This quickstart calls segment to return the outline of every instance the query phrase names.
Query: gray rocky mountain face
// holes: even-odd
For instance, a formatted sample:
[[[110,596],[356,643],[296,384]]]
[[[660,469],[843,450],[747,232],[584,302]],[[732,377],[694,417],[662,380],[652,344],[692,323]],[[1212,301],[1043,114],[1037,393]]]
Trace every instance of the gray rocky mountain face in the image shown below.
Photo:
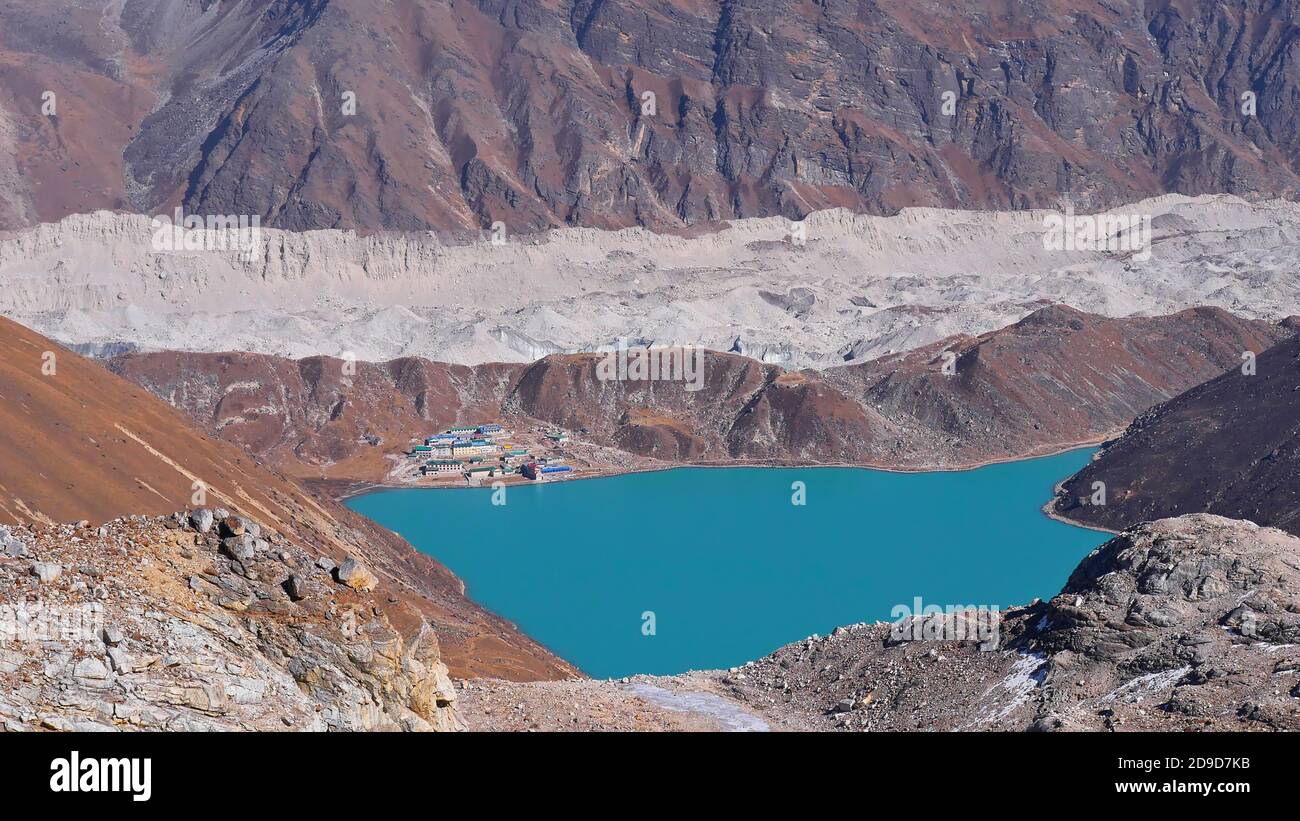
[[[802,214],[836,206],[883,214],[911,205],[1011,208],[1057,205],[1064,192],[1086,207],[1114,204],[1165,192],[1293,193],[1300,140],[1295,115],[1300,79],[1291,32],[1298,2],[1082,3],[1062,0],[1017,4],[923,0],[829,0],[813,4],[758,0],[698,4],[675,0],[480,0],[465,4],[415,0],[396,13],[384,0],[242,3],[99,2],[94,27],[67,24],[84,2],[0,5],[0,101],[0,227],[17,227],[97,208],[253,215],[281,228],[478,229],[500,219],[512,233],[563,224],[665,228],[740,217]],[[56,89],[56,114],[43,112],[42,89]]]

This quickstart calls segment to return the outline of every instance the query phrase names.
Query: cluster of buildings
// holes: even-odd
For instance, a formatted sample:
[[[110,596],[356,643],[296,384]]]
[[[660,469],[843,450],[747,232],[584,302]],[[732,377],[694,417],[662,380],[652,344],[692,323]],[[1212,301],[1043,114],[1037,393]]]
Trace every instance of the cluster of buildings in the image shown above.
[[[426,438],[424,445],[415,445],[408,454],[409,458],[426,460],[420,467],[420,475],[461,474],[468,480],[497,477],[518,473],[534,480],[544,475],[572,472],[572,467],[561,464],[562,460],[551,457],[534,458],[527,449],[506,441],[512,434],[500,424],[491,423],[475,426],[457,426]],[[567,437],[555,438],[548,434],[548,438],[557,443],[566,441]]]

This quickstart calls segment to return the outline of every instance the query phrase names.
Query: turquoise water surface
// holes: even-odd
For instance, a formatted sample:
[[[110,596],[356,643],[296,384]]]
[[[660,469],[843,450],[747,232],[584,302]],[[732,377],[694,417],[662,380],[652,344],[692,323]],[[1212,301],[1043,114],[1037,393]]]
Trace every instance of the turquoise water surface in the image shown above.
[[[1010,606],[1056,594],[1081,558],[1106,539],[1105,534],[1056,522],[1040,512],[1054,484],[1088,463],[1092,450],[1082,450],[961,472],[897,473],[848,468],[687,468],[609,478],[507,487],[506,505],[492,505],[492,489],[406,489],[381,491],[349,500],[350,507],[395,531],[462,577],[473,600],[518,624],[523,631],[593,677],[677,673],[690,669],[730,667],[765,655],[783,644],[850,623],[890,619],[892,607],[921,597],[924,604]],[[804,482],[807,504],[792,504],[794,482]],[[645,613],[654,613],[653,635],[644,635]]]

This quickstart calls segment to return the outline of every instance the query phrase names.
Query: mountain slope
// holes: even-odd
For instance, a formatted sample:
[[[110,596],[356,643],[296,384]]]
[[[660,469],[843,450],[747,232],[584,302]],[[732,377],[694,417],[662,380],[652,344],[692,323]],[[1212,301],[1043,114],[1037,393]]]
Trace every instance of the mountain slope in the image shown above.
[[[1300,83],[1294,56],[1297,1],[971,3],[958,10],[935,0],[833,0],[811,4],[747,0],[703,4],[677,0],[475,0],[273,0],[263,3],[151,0],[3,0],[0,17],[0,228],[26,225],[96,208],[257,215],[282,228],[472,229],[502,220],[513,233],[558,224],[671,228],[742,216],[795,215],[838,205],[881,214],[910,204],[1015,208],[1053,204],[1064,191],[1095,206],[1163,192],[1294,192],[1300,143],[1292,101]],[[56,93],[57,113],[42,113],[44,91]],[[1241,113],[1244,92],[1257,95],[1254,116]]]
[[[1151,406],[1240,363],[1244,351],[1260,352],[1291,333],[1286,327],[1241,319],[1217,308],[1197,308],[1162,317],[1101,318],[1060,305],[1044,308],[1006,328],[974,338],[958,338],[857,366],[826,370],[828,380],[905,431],[928,430],[944,434],[929,440],[935,462],[957,464],[983,459],[1027,454],[1070,443],[1092,441],[1117,429]],[[952,355],[953,376],[940,373],[945,351]]]
[[[315,357],[296,360],[239,352],[214,354],[171,353],[131,354],[108,360],[109,367],[190,415],[202,425],[296,476],[377,480],[389,469],[384,454],[404,447],[411,438],[464,421],[499,416],[501,404],[523,365],[488,365],[472,368],[407,357],[379,364]],[[345,374],[345,367],[355,368],[355,374]]]
[[[451,668],[461,674],[484,671],[509,677],[532,678],[565,675],[572,670],[502,621],[464,599],[462,582],[436,562],[414,551],[405,541],[331,500],[311,495],[291,480],[261,467],[249,453],[198,430],[190,419],[137,386],[11,322],[0,317],[0,509],[0,524],[49,524],[86,519],[96,524],[130,514],[160,515],[191,507],[225,507],[340,563],[348,554],[361,558],[378,574],[383,597],[377,604],[408,630],[427,620],[439,630]],[[195,497],[197,481],[202,483],[203,497]]]
[[[122,355],[110,361],[110,367],[188,413],[201,424],[296,475],[379,482],[390,467],[385,457],[435,429],[488,417],[516,418],[516,427],[558,425],[581,433],[585,441],[671,462],[754,462],[849,463],[901,467],[951,467],[1048,451],[1101,438],[1122,427],[1143,410],[1239,363],[1242,350],[1264,350],[1290,331],[1264,322],[1243,320],[1216,309],[1197,309],[1165,317],[1108,319],[1056,306],[1039,310],[1015,325],[974,338],[956,337],[909,354],[821,371],[791,371],[733,354],[705,353],[701,389],[694,391],[681,381],[602,381],[597,374],[601,354],[552,355],[529,365],[450,366],[414,358],[355,365],[356,375],[344,377],[340,360],[316,357],[295,362],[253,353],[199,354],[176,352]],[[952,350],[957,374],[943,376],[943,352]]]
[[[1300,339],[1292,338],[1258,355],[1255,375],[1244,375],[1239,367],[1145,412],[1093,462],[1066,482],[1053,507],[1059,514],[1084,523],[1112,529],[1155,518],[1202,511],[1248,520],[1300,534]],[[1105,506],[1089,504],[1095,482],[1105,483]]]

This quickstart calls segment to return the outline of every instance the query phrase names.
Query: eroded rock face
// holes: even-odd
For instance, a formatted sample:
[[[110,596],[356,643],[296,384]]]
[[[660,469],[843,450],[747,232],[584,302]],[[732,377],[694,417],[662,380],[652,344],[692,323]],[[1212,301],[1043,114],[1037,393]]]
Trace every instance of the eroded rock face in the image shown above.
[[[1223,699],[1251,695],[1238,704],[1239,712],[1252,720],[1279,727],[1295,726],[1300,715],[1300,702],[1288,694],[1278,697],[1271,680],[1276,673],[1294,675],[1300,632],[1300,554],[1298,539],[1278,530],[1202,513],[1137,525],[1111,541],[1082,561],[1060,594],[1047,603],[1037,643],[1050,657],[1046,678],[1048,685],[1066,679],[1174,685],[1164,710],[1194,717],[1211,717]]]
[[[458,730],[462,726],[435,630],[423,619],[395,624],[375,597],[338,581],[316,564],[315,553],[277,534],[268,534],[275,547],[236,561],[225,554],[223,542],[263,531],[257,521],[242,519],[243,536],[222,539],[214,529],[197,527],[214,517],[198,511],[163,518],[128,517],[95,529],[61,526],[13,528],[10,533],[46,564],[57,562],[68,569],[62,575],[39,579],[23,570],[30,562],[0,557],[0,605],[8,613],[28,615],[0,646],[0,720],[7,729],[368,730]]]
[[[0,228],[59,218],[73,209],[129,207],[146,212],[180,202],[190,214],[255,214],[282,228],[479,229],[500,218],[513,232],[560,224],[670,227],[741,216],[790,215],[840,205],[881,213],[909,205],[1008,207],[1055,205],[1062,190],[1092,203],[1129,201],[1161,191],[1293,192],[1299,139],[1291,100],[1298,90],[1289,26],[1300,14],[1295,0],[1272,3],[968,3],[958,9],[937,0],[688,3],[683,0],[579,0],[573,3],[416,0],[396,16],[384,0],[189,5],[162,16],[141,0],[119,4],[97,26],[67,27],[75,2],[59,0],[6,11],[0,55],[13,68],[0,83],[9,110],[0,111]],[[67,88],[57,118],[39,116],[43,88]],[[1243,113],[1245,91],[1257,95],[1256,111]],[[93,115],[78,100],[96,99]]]

